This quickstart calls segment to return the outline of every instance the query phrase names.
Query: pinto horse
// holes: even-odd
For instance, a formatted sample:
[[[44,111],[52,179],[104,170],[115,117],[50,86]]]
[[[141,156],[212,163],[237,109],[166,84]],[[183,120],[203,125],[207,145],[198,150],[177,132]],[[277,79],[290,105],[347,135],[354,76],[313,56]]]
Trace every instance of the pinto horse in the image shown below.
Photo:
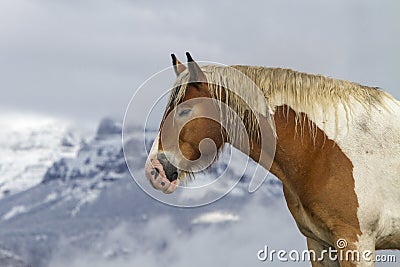
[[[154,142],[145,167],[146,176],[155,189],[168,193],[173,193],[191,172],[190,162],[195,162],[214,148],[221,149],[225,143],[230,143],[249,155],[255,162],[268,169],[282,181],[284,194],[289,209],[302,233],[306,236],[308,248],[316,253],[335,249],[343,256],[336,258],[311,259],[312,266],[374,266],[375,249],[400,249],[400,103],[387,93],[379,89],[345,81],[285,69],[248,66],[199,66],[187,52],[187,67],[172,55],[174,69],[177,76],[177,81],[171,93],[158,136]],[[211,118],[197,117],[205,110],[219,107],[203,106],[201,99],[213,99],[223,103],[233,109],[245,125],[250,150],[245,151],[227,135],[221,124]],[[254,112],[249,112],[250,108],[237,99],[237,94],[227,89],[234,84],[245,94],[250,90],[238,72],[251,81],[262,91],[261,96],[248,96]],[[275,154],[271,155],[261,143],[259,135],[276,136]],[[213,141],[214,146],[206,145],[202,147],[201,142],[206,139]],[[181,159],[189,162],[179,166]],[[358,257],[348,257],[357,252]],[[197,99],[201,101],[189,102]],[[339,242],[346,242],[345,246]]]

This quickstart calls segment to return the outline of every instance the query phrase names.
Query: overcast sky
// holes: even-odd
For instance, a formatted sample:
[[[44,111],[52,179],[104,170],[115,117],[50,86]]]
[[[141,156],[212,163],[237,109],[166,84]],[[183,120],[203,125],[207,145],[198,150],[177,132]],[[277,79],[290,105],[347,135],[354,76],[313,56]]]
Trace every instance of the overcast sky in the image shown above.
[[[146,79],[170,65],[170,53],[175,53],[184,62],[184,51],[189,51],[196,60],[233,64],[256,65],[290,68],[311,73],[319,73],[333,77],[381,87],[400,99],[400,1],[377,0],[305,0],[231,1],[225,0],[179,1],[79,0],[0,0],[0,117],[8,112],[31,113],[65,117],[78,122],[87,121],[95,122],[106,115],[122,119],[127,106],[133,94]],[[205,243],[198,241],[213,236],[216,242],[231,239],[231,231],[225,231],[223,236],[216,236],[214,227],[204,235],[196,235],[186,243],[190,246]],[[143,100],[151,103],[160,96],[150,93],[143,95]],[[252,253],[265,243],[257,242],[247,249]],[[171,70],[170,80],[165,82],[166,89],[173,83],[175,76]],[[172,244],[173,248],[180,248],[182,239]],[[237,234],[232,239],[242,243],[241,235]],[[251,236],[258,234],[258,228],[251,228]],[[259,217],[250,217],[250,221],[259,221]],[[244,229],[253,223],[238,225]],[[298,237],[294,245],[301,246]],[[276,228],[281,227],[280,222],[276,222]],[[188,253],[185,257],[191,258],[192,254]],[[283,240],[291,240],[286,235]]]
[[[125,0],[103,1],[71,1],[1,0],[0,5],[0,111],[20,111],[64,116],[76,120],[95,120],[108,115],[121,119],[132,95],[139,85],[153,74],[170,65],[170,53],[175,52],[182,60],[185,51],[190,51],[195,59],[222,63],[286,67],[382,87],[400,99],[400,1],[389,1],[344,0],[334,1],[309,0],[303,1],[274,0],[270,1],[187,1],[131,1]],[[144,101],[152,101],[157,97],[150,93]],[[174,80],[174,75],[171,71],[170,81],[166,81],[167,88]]]

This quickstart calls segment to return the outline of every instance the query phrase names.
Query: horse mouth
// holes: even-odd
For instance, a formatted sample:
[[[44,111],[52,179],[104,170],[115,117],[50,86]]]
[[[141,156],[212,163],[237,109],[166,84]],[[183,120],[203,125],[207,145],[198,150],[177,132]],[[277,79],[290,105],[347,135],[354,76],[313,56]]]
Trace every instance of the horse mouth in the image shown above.
[[[163,192],[163,193],[170,194],[174,192],[178,187],[180,183],[178,177],[179,174],[177,169],[172,168],[167,165],[167,168],[165,168],[166,164],[161,157],[159,160],[158,158],[154,158],[146,163],[145,172],[147,178],[151,184],[154,188]],[[166,171],[168,174],[167,176]]]

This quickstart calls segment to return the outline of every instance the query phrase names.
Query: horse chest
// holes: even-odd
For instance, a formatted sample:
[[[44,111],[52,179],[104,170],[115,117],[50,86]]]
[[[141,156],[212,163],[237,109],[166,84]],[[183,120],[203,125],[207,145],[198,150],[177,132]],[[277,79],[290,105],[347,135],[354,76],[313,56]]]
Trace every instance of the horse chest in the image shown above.
[[[306,237],[312,238],[316,240],[320,240],[326,243],[330,242],[329,241],[330,237],[325,225],[316,219],[316,215],[309,212],[307,207],[305,207],[296,194],[291,192],[286,188],[284,186],[284,192],[286,201],[289,209],[291,213],[294,218],[299,229]]]

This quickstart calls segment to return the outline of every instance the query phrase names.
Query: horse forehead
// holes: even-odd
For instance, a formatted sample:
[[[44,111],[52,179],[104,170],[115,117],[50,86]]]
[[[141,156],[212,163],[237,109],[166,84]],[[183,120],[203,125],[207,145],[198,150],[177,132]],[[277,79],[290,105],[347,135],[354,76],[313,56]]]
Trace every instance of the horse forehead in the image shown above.
[[[208,85],[207,84],[203,84],[196,87],[194,86],[188,86],[188,87],[185,92],[185,94],[182,101],[185,101],[189,99],[201,97],[211,97],[211,95],[208,89]]]

